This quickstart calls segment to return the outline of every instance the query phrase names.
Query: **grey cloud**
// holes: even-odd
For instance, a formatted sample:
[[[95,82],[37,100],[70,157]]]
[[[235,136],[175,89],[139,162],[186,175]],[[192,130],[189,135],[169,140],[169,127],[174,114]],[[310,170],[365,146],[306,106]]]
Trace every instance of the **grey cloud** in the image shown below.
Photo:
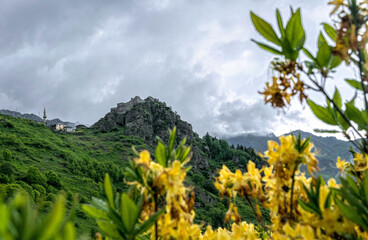
[[[0,30],[3,34],[0,40],[0,108],[17,109],[21,111],[38,113],[46,106],[49,117],[58,117],[72,121],[79,121],[90,124],[96,121],[118,102],[127,101],[136,95],[143,97],[152,96],[164,101],[180,114],[184,120],[190,122],[199,133],[224,131],[224,132],[273,130],[275,117],[270,115],[272,110],[261,102],[256,90],[261,90],[268,76],[266,63],[271,57],[255,47],[250,41],[251,36],[259,37],[251,26],[249,19],[250,8],[264,17],[273,16],[276,5],[280,6],[285,12],[291,2],[305,6],[312,11],[315,7],[302,1],[283,1],[276,3],[270,0],[254,1],[186,1],[182,0],[164,1],[35,1],[0,1]],[[250,99],[253,105],[238,99]],[[245,121],[250,114],[254,117]]]

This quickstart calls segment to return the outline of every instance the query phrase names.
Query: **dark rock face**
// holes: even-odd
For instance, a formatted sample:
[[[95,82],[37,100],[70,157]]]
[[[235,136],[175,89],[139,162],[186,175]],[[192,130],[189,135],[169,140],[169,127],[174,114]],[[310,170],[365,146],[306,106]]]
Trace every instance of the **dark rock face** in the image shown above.
[[[156,136],[159,136],[164,142],[168,141],[169,134],[168,130],[176,126],[177,128],[176,136],[177,141],[181,141],[185,136],[187,140],[187,144],[193,144],[195,135],[190,124],[180,119],[180,116],[172,111],[165,103],[161,102],[157,99],[150,97],[143,100],[138,96],[125,103],[120,103],[96,123],[91,127],[108,132],[115,128],[124,127],[126,135],[138,136],[144,139],[146,143],[153,146],[156,145]],[[208,168],[209,166],[207,159],[201,155],[199,149],[193,145],[192,150],[192,158],[191,163],[195,172]]]
[[[119,103],[116,108],[112,108],[110,112],[103,118],[93,125],[92,127],[103,131],[110,131],[115,128],[120,127],[126,128],[126,134],[131,135],[138,136],[153,144],[156,143],[155,136],[160,136],[164,141],[168,141],[168,130],[174,128],[172,127],[177,126],[177,138],[180,139],[186,137],[189,144],[193,142],[194,135],[193,133],[192,126],[188,123],[181,120],[179,115],[175,113],[164,103],[155,98],[149,97],[144,100],[137,96],[126,103]]]

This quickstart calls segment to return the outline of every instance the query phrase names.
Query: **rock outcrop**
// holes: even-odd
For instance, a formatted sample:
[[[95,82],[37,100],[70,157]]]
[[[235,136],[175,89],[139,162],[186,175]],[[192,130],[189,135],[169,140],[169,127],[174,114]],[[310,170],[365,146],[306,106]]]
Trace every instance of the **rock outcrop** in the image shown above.
[[[143,100],[140,97],[136,96],[126,103],[118,103],[116,108],[114,108],[95,124],[92,127],[100,130],[109,132],[115,128],[124,127],[127,135],[139,136],[149,143],[155,143],[155,136],[160,136],[165,142],[168,138],[168,129],[171,129],[175,126],[177,126],[177,138],[180,139],[186,137],[189,143],[193,142],[194,133],[190,124],[181,120],[179,115],[175,113],[164,103],[152,97],[149,97]]]
[[[152,97],[149,97],[143,100],[140,97],[136,96],[126,103],[118,103],[117,107],[113,108],[102,118],[91,127],[106,132],[112,131],[117,128],[124,128],[127,135],[138,136],[144,139],[146,143],[152,146],[156,145],[156,136],[160,137],[163,141],[167,142],[169,134],[167,131],[175,126],[177,127],[177,140],[179,141],[185,137],[186,137],[188,144],[193,144],[195,139],[198,135],[194,133],[191,125],[185,121],[181,120],[180,116],[164,103]],[[207,159],[201,155],[199,149],[194,145],[192,149],[193,156],[191,160],[194,172],[203,169],[208,168],[209,165]]]

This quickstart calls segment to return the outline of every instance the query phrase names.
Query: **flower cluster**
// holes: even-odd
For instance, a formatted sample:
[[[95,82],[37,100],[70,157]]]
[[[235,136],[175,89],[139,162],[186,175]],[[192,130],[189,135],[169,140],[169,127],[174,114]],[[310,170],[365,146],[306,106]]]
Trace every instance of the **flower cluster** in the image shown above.
[[[348,234],[352,236],[364,236],[365,232],[360,232],[354,223],[346,218],[332,199],[332,189],[339,189],[340,185],[336,184],[335,179],[330,179],[326,185],[321,178],[315,178],[313,174],[318,170],[316,154],[313,150],[313,144],[309,142],[309,138],[305,141],[291,135],[280,137],[280,144],[273,141],[268,141],[268,149],[262,156],[267,158],[268,166],[259,170],[254,168],[254,163],[248,161],[248,171],[244,173],[237,169],[234,174],[225,166],[220,170],[215,185],[221,195],[231,199],[237,196],[251,198],[262,203],[263,207],[270,210],[271,225],[267,227],[270,239],[331,239]],[[239,222],[236,206],[230,203],[226,219],[235,221],[232,230]],[[311,177],[307,178],[299,169],[301,165],[306,165]],[[223,236],[232,236],[226,230],[220,229],[216,231]],[[209,227],[203,236],[210,236],[215,232]],[[346,163],[338,159],[338,166],[345,167]],[[356,154],[356,163],[361,162],[361,155]],[[258,211],[255,210],[256,218],[260,220]]]
[[[142,220],[146,220],[156,212],[160,206],[165,206],[166,212],[161,216],[157,222],[157,234],[164,239],[170,239],[173,237],[177,239],[198,239],[200,232],[200,226],[192,223],[195,215],[193,210],[194,204],[194,194],[189,194],[189,189],[183,184],[186,177],[187,168],[184,167],[190,158],[182,162],[178,160],[173,161],[169,166],[165,167],[158,163],[152,160],[148,151],[142,151],[138,158],[134,158],[135,167],[141,170],[142,181],[138,181],[130,182],[129,184],[137,187],[145,198],[141,215]],[[156,229],[151,227],[150,231],[152,240],[156,238]]]
[[[276,61],[272,62],[273,70],[279,73],[279,76],[274,76],[272,81],[272,85],[266,82],[266,87],[264,91],[260,93],[265,97],[265,103],[269,103],[273,106],[281,108],[285,106],[290,103],[291,97],[299,94],[300,103],[301,102],[308,97],[303,93],[306,88],[304,82],[300,80],[300,74],[296,73],[296,69],[301,67],[293,61],[288,60],[284,62]]]
[[[334,0],[329,2],[330,5],[334,5],[334,8],[330,14],[338,16],[338,28],[336,40],[336,45],[333,50],[333,53],[338,56],[347,63],[351,62],[350,61],[351,55],[353,53],[361,54],[359,52],[366,48],[365,47],[368,38],[368,30],[365,21],[367,13],[367,9],[368,1],[362,1],[359,6],[354,3],[348,4],[347,0]]]
[[[256,230],[253,224],[249,224],[245,222],[242,222],[238,224],[234,223],[231,226],[231,230],[221,228],[215,229],[217,230],[212,230],[211,226],[208,226],[206,230],[202,236],[198,239],[203,240],[215,240],[224,239],[245,240],[256,240],[260,239]]]

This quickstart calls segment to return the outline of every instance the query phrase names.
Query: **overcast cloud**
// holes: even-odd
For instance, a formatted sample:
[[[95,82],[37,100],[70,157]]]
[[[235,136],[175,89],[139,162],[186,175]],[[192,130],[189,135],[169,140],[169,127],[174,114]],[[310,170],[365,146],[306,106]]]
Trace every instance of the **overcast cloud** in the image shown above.
[[[278,134],[300,128],[304,130],[322,126],[317,120],[310,120],[310,110],[299,112],[306,107],[296,103],[285,111],[275,110],[263,104],[263,98],[256,92],[263,89],[265,81],[271,77],[268,63],[272,56],[259,49],[250,41],[251,36],[259,39],[250,23],[249,11],[252,10],[265,18],[274,20],[274,11],[277,6],[281,9],[285,19],[289,12],[289,5],[302,6],[303,20],[308,32],[308,44],[314,46],[320,22],[328,19],[329,9],[323,0],[285,0],[199,1],[167,0],[145,1],[71,1],[0,0],[0,108],[37,113],[42,112],[44,105],[47,109],[49,117],[92,124],[102,117],[119,102],[125,102],[137,95],[143,97],[152,96],[165,102],[181,115],[183,119],[191,123],[197,132],[202,135],[207,132],[220,134],[233,134],[247,132],[274,132]]]

